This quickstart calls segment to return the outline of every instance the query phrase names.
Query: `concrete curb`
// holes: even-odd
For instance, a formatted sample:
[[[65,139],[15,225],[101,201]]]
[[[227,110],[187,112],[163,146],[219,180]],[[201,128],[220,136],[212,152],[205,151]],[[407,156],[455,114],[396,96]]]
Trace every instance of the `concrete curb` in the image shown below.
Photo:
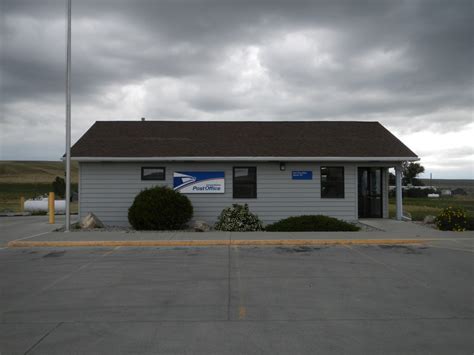
[[[128,240],[122,241],[12,241],[7,244],[7,247],[12,248],[37,247],[116,247],[120,246],[129,247],[161,247],[182,246],[186,247],[191,246],[286,246],[335,245],[384,245],[407,244],[420,244],[430,241],[434,239],[343,239],[300,239],[298,240],[284,239],[278,240],[175,240],[155,241],[151,240],[139,241]]]

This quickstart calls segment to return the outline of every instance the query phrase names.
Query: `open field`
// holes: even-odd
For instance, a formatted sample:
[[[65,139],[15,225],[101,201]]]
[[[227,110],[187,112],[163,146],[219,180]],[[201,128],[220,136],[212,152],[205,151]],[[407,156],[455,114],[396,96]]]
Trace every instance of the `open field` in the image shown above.
[[[64,163],[61,161],[0,161],[0,183],[30,183],[39,184],[44,183],[51,184],[57,176],[64,177],[65,172]],[[71,175],[71,180],[74,184],[78,182],[78,166],[77,162],[72,162]]]
[[[432,179],[432,185],[440,189],[452,189],[461,188],[465,190],[469,195],[474,195],[474,180],[470,179]],[[430,179],[420,179],[426,186],[430,186]]]
[[[25,200],[46,194],[52,191],[52,185],[47,183],[0,183],[0,212],[20,212],[20,196],[24,196]],[[77,213],[77,202],[73,202],[71,205],[71,213]],[[77,184],[72,184],[71,189],[73,191],[77,191]]]
[[[422,220],[427,215],[432,215],[436,216],[440,213],[442,209],[450,206],[455,207],[460,207],[466,210],[469,217],[474,217],[474,196],[455,196],[451,197],[429,198],[403,198],[404,210],[412,214],[412,220]],[[389,207],[390,215],[391,217],[395,216],[395,199],[391,197]]]
[[[52,183],[57,176],[64,177],[64,163],[60,161],[0,161],[0,212],[7,211],[18,212],[20,209],[20,196],[24,196],[25,200],[31,198],[46,194],[52,190]],[[77,192],[78,171],[78,167],[77,163],[72,163],[72,190]],[[71,209],[74,214],[77,210],[77,203],[73,203]]]

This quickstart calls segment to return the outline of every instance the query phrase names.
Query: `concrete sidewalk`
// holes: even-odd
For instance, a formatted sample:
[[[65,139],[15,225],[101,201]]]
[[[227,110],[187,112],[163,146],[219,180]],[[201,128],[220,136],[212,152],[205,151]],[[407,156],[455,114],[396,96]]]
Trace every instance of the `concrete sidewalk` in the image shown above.
[[[388,232],[384,231],[344,232],[226,232],[216,231],[204,233],[180,231],[164,232],[88,231],[60,232],[53,232],[25,239],[10,242],[7,247],[74,246],[215,246],[238,245],[329,245],[352,244],[413,244],[436,240],[461,240],[474,241],[474,232],[444,232],[421,226],[423,228],[418,228]]]

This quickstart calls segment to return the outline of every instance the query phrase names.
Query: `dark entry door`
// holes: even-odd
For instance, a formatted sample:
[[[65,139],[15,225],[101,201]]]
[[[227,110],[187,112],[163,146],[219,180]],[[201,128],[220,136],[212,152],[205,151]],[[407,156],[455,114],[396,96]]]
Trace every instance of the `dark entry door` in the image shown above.
[[[358,169],[358,214],[360,218],[383,218],[382,201],[382,168],[364,167]]]

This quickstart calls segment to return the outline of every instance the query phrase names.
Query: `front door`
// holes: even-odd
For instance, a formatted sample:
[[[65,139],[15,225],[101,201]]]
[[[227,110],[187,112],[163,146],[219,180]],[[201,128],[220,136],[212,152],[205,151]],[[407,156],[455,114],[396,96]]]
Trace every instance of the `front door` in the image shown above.
[[[382,168],[366,167],[358,168],[358,212],[359,218],[383,218],[382,190]]]

